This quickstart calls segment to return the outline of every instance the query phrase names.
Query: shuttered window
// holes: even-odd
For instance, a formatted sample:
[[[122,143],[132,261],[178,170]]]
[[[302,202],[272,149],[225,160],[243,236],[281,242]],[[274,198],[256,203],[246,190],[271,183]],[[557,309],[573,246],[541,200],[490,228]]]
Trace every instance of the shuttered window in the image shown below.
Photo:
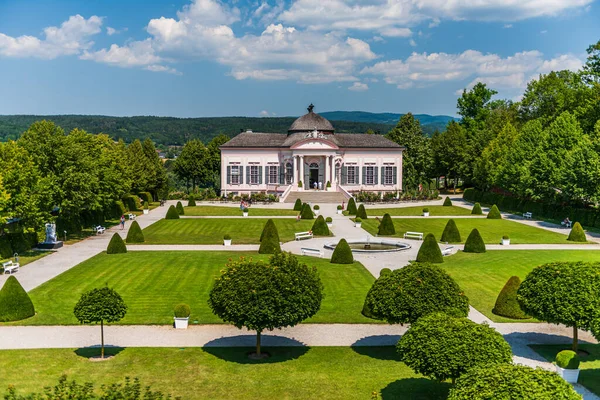
[[[233,185],[239,185],[240,183],[240,166],[230,166],[230,183]]]

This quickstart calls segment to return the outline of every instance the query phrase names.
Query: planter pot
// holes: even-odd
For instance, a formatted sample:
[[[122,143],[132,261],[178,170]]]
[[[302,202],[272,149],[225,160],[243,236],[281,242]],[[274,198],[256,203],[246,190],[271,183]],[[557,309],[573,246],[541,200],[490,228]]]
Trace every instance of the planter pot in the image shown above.
[[[187,329],[189,317],[181,318],[174,317],[175,323],[175,329]]]
[[[424,217],[428,217],[429,216],[429,212],[424,212],[423,215]]]
[[[248,212],[243,212],[243,217],[248,217]]]
[[[326,223],[329,229],[330,228],[333,226],[333,223]]]
[[[148,209],[144,209],[143,212],[144,216],[145,215],[149,213],[149,210]]]
[[[319,215],[320,210],[314,210],[315,215]]]
[[[303,191],[303,188],[302,187],[298,187],[298,191]]]
[[[227,240],[224,239],[224,246],[231,246],[232,241],[231,239]]]
[[[337,214],[341,215],[343,210],[336,210]]]
[[[564,369],[555,365],[557,373],[566,381],[573,384],[577,383],[580,369]]]
[[[355,227],[360,228],[361,228],[362,224],[362,222],[356,223],[355,221]]]
[[[330,187],[326,187],[326,191],[330,191],[333,189]]]
[[[509,245],[510,245],[510,239],[502,239],[502,243],[501,241],[502,245],[506,246]]]

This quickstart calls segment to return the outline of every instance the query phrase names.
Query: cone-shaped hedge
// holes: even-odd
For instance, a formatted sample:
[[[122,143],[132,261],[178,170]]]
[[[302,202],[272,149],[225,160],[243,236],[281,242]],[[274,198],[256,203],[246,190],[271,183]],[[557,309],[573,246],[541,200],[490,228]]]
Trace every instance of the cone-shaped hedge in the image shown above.
[[[444,201],[443,206],[452,206],[452,204],[451,199],[447,196]]]
[[[480,203],[475,203],[472,209],[471,214],[474,215],[483,215],[483,212]]]
[[[502,219],[501,213],[500,212],[497,206],[494,204],[491,208],[487,216],[487,219]]]
[[[441,238],[441,242],[454,243],[461,243],[461,236],[459,231],[454,220],[455,219],[449,219],[442,234]]]
[[[356,213],[356,217],[364,220],[368,218],[366,210],[363,204],[361,204],[358,208],[357,212]]]
[[[393,235],[396,233],[395,228],[393,221],[391,217],[387,212],[383,217],[378,229],[378,235],[387,236]]]
[[[313,212],[310,207],[307,203],[304,203],[302,207],[302,210],[300,215],[301,217],[301,219],[314,219],[314,215]]]
[[[131,225],[128,232],[126,239],[127,244],[128,243],[142,243],[145,241],[143,233],[137,221],[134,220]]]
[[[0,322],[16,321],[28,318],[35,315],[34,305],[26,292],[18,281],[14,276],[10,276],[0,291]]]
[[[492,311],[494,314],[505,317],[515,319],[525,319],[529,318],[521,308],[517,300],[517,291],[521,283],[519,276],[512,276],[507,282],[499,294],[496,301],[495,306]]]
[[[478,230],[474,228],[469,235],[465,243],[463,251],[469,253],[485,253],[486,249],[485,244]]]
[[[418,262],[443,263],[443,256],[435,238],[433,234],[429,232],[425,237],[423,242],[419,249],[416,260]]]
[[[196,205],[196,204],[194,196],[189,196],[188,201],[188,207],[195,207]]]
[[[349,215],[356,215],[357,211],[356,203],[353,197],[349,200],[348,204],[347,209]]]
[[[293,210],[296,211],[301,211],[302,209],[303,204],[300,198],[296,199]]]
[[[181,201],[178,201],[176,205],[176,210],[179,215],[184,215],[184,209],[182,204]]]
[[[272,219],[269,219],[266,224],[261,235],[261,242],[259,250],[259,254],[273,254],[280,253],[281,251],[278,232],[276,227]]]
[[[342,238],[336,246],[332,255],[330,262],[336,264],[352,264],[354,261],[352,252],[346,240]]]
[[[119,234],[115,233],[112,237],[108,245],[107,250],[107,254],[116,254],[127,253],[127,249],[125,244],[123,240]]]
[[[576,221],[571,230],[567,240],[569,241],[578,242],[587,242],[586,234],[585,233],[580,223]]]
[[[179,214],[176,209],[173,205],[170,205],[165,218],[166,219],[168,220],[179,219]]]
[[[314,236],[329,236],[330,232],[326,222],[322,215],[319,215],[317,219],[315,221],[311,229]]]

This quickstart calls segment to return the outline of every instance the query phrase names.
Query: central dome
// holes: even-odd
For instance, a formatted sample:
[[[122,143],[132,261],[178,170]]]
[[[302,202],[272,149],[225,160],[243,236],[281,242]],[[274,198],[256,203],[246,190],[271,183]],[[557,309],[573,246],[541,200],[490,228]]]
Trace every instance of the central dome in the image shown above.
[[[314,107],[311,103],[307,109],[308,113],[302,116],[295,120],[288,130],[288,133],[307,132],[311,132],[315,130],[319,132],[333,134],[334,130],[333,125],[325,118],[313,112]]]

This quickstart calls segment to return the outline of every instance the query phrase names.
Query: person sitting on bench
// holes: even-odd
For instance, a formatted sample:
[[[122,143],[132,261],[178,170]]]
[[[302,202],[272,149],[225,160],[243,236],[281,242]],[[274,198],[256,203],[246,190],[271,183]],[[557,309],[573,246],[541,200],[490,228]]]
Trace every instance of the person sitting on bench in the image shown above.
[[[563,221],[563,225],[570,225],[571,223],[571,222],[567,216]]]

